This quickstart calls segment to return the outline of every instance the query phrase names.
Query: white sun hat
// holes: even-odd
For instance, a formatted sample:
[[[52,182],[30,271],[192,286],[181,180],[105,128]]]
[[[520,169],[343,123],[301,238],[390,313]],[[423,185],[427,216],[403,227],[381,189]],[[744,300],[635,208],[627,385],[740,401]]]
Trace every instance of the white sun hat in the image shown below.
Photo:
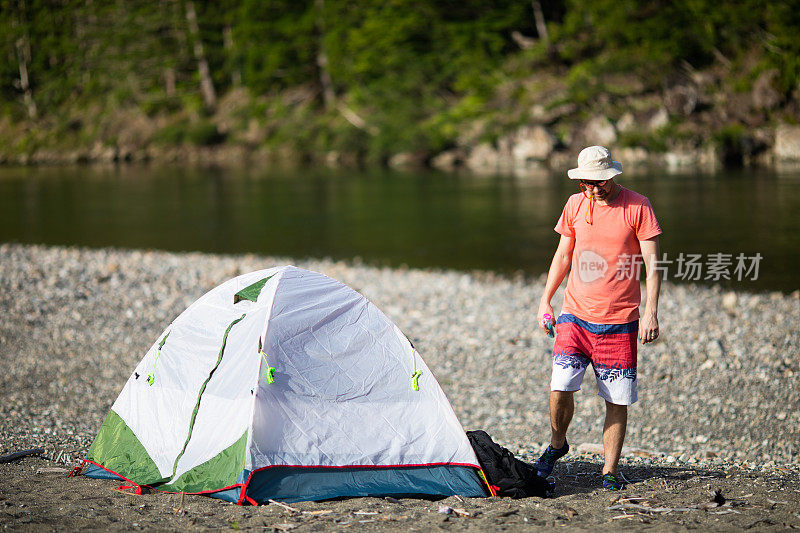
[[[607,148],[600,146],[590,146],[580,151],[578,158],[578,167],[573,169],[568,170],[568,178],[575,180],[581,180],[579,179],[600,181],[610,179],[617,175],[622,173],[622,163],[612,160],[610,152]]]

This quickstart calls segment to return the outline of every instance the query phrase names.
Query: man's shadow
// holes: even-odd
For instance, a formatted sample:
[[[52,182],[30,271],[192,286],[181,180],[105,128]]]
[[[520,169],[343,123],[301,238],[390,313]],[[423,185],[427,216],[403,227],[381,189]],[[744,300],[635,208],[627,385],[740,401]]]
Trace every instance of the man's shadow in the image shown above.
[[[597,463],[582,460],[568,461],[563,460],[556,464],[551,477],[555,480],[556,485],[555,498],[574,494],[580,494],[589,493],[602,488],[601,474],[602,470],[602,461],[598,459]],[[680,467],[640,464],[642,465],[622,465],[620,470],[625,481],[635,490],[637,484],[655,478],[671,481],[686,480],[697,476],[714,477],[725,477],[722,472],[699,468]]]

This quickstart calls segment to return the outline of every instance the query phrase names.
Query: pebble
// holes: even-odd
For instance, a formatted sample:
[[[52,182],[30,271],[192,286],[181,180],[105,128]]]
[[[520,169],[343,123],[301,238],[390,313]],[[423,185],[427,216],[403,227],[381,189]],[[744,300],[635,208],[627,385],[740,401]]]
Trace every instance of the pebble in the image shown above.
[[[535,316],[545,279],[509,278],[492,273],[376,267],[356,261],[178,253],[0,244],[0,392],[0,453],[41,446],[65,463],[84,456],[107,412],[136,364],[169,322],[206,291],[241,273],[289,263],[323,273],[350,285],[373,301],[412,341],[446,393],[465,429],[485,429],[496,441],[534,461],[549,438],[548,395],[553,340],[538,330]],[[800,467],[800,382],[800,335],[796,323],[800,310],[799,297],[772,293],[724,292],[714,287],[664,282],[659,306],[660,340],[639,348],[639,402],[631,407],[626,442],[631,449],[657,450],[652,459],[670,464],[685,456],[703,462],[747,461],[753,464]],[[575,415],[568,435],[572,447],[600,445],[604,408],[590,371],[576,399]],[[552,302],[557,312],[564,294],[560,288]]]
[[[736,313],[737,308],[738,297],[736,293],[732,291],[725,294],[722,299],[722,306],[730,313]]]

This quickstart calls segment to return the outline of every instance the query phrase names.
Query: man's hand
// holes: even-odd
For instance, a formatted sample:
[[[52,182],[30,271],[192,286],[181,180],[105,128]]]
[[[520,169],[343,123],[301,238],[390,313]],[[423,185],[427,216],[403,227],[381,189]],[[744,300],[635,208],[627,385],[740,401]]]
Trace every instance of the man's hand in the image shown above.
[[[655,314],[647,313],[640,319],[638,336],[642,344],[646,344],[655,341],[659,334],[659,329],[658,320]]]
[[[549,335],[549,331],[544,325],[544,315],[549,313],[554,325],[555,321],[555,315],[551,305],[547,302],[541,301],[539,307],[539,309],[537,314],[538,324],[540,328],[544,333]]]

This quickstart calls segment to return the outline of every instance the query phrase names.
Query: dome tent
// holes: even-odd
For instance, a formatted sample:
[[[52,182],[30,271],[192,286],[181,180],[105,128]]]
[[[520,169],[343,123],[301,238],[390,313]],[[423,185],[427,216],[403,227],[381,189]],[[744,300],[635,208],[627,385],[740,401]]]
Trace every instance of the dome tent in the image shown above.
[[[158,490],[207,494],[237,503],[257,503],[271,499],[287,501],[314,500],[353,496],[458,495],[476,497],[489,494],[477,459],[460,424],[436,380],[404,334],[366,298],[345,285],[319,273],[287,266],[237,276],[212,290],[188,307],[157,339],[128,380],[87,453],[85,474],[91,477],[123,479],[137,487],[148,486]]]

